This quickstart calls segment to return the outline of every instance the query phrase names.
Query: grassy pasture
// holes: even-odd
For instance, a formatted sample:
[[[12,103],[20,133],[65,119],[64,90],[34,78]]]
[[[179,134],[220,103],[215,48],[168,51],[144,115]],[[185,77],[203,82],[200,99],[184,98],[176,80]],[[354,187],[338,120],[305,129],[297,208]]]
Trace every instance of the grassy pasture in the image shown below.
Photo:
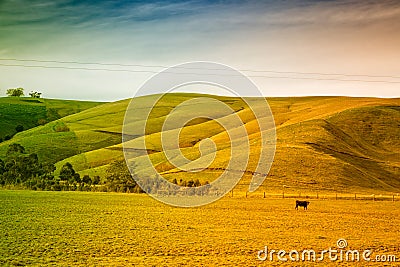
[[[37,126],[40,120],[48,122],[63,117],[94,107],[101,103],[98,102],[66,100],[48,99],[35,99],[27,97],[0,97],[0,137],[3,137],[8,134],[14,134],[16,125],[22,125],[25,130]]]
[[[171,207],[158,202],[145,195],[103,193],[15,191],[0,191],[0,266],[47,266],[218,266],[270,266],[271,262],[260,262],[257,258],[257,252],[267,246],[271,249],[299,250],[312,249],[318,252],[336,246],[336,241],[340,238],[347,239],[349,249],[373,249],[372,257],[379,254],[392,254],[400,258],[400,216],[400,201],[394,201],[312,200],[308,211],[294,209],[294,199],[227,197],[207,206],[188,209]],[[318,264],[296,262],[296,266],[327,266],[336,264],[326,261]],[[360,262],[357,266],[365,266],[366,262]],[[272,265],[281,265],[275,259]],[[382,263],[369,263],[380,267]]]

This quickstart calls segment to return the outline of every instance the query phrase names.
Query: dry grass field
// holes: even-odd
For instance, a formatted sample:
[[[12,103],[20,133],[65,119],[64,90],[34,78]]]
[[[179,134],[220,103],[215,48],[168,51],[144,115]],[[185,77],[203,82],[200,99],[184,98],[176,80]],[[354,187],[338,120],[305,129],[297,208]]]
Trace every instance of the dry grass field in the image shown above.
[[[226,197],[212,204],[197,208],[178,208],[165,205],[145,195],[108,193],[10,191],[3,189],[0,193],[0,265],[5,266],[180,266],[259,266],[282,265],[274,255],[274,262],[268,261],[262,262],[257,259],[257,252],[266,246],[270,249],[287,251],[294,250],[312,249],[319,252],[330,247],[335,248],[337,239],[342,238],[347,240],[349,249],[372,250],[371,260],[377,255],[395,255],[400,260],[400,201],[340,200],[323,200],[312,199],[308,211],[294,209],[294,198],[288,199],[251,197],[247,198],[240,196]],[[293,262],[297,266],[312,266],[347,265],[366,266],[367,262],[333,262],[326,260],[322,262]],[[400,263],[388,262],[386,266],[395,266]],[[383,263],[368,263],[382,267]]]

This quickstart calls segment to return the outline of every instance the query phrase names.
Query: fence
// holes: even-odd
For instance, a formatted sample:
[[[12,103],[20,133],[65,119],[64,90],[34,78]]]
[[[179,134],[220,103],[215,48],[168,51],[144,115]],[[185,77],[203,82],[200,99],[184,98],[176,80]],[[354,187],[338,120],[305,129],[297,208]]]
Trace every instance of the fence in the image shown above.
[[[400,201],[400,194],[397,193],[393,194],[378,194],[356,193],[343,193],[321,192],[304,192],[292,193],[283,192],[279,193],[263,192],[252,192],[235,190],[231,190],[227,196],[234,198],[238,198],[242,197],[247,198],[279,198],[283,199],[287,198],[296,199],[316,199],[343,200],[358,200],[381,201]]]

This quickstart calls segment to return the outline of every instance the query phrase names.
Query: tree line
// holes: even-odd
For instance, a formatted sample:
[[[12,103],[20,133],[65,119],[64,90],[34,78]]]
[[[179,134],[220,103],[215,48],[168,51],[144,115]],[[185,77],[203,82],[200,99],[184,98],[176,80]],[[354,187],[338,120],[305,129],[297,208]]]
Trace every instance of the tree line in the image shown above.
[[[29,154],[25,152],[25,148],[19,144],[11,144],[8,148],[4,160],[0,159],[0,184],[3,186],[9,185],[17,186],[21,186],[26,188],[35,189],[39,188],[44,189],[51,188],[54,184],[54,174],[55,168],[54,164],[45,163],[41,163],[36,153]]]
[[[24,88],[19,87],[17,88],[11,88],[6,91],[7,96],[12,97],[19,97],[24,96]],[[40,98],[42,94],[41,92],[33,91],[32,91],[29,93],[30,97],[35,98]]]
[[[59,175],[55,175],[56,168],[54,164],[40,161],[36,153],[27,153],[25,149],[21,144],[13,143],[8,148],[5,156],[0,161],[0,186],[7,188],[16,188],[36,190],[63,191],[91,191],[114,192],[144,193],[142,189],[137,183],[134,176],[130,173],[124,160],[118,160],[110,163],[106,171],[105,177],[95,176],[91,177],[87,174],[82,176],[75,170],[72,164],[68,162],[63,165],[60,170]],[[171,189],[164,179],[154,177],[154,179],[146,179],[143,185],[147,192],[156,193],[160,190],[167,190]],[[202,185],[199,180],[179,181],[175,179],[171,182],[174,184],[191,188],[188,194],[205,194],[206,187],[200,190],[195,188]]]
[[[36,153],[26,153],[25,148],[19,144],[16,143],[9,145],[4,159],[0,159],[0,185],[9,188],[19,188],[37,190],[64,191],[116,191],[117,187],[112,182],[108,176],[102,183],[99,176],[90,177],[89,175],[81,175],[75,171],[71,163],[65,163],[61,168],[58,176],[55,175],[56,165],[46,162],[40,162]]]

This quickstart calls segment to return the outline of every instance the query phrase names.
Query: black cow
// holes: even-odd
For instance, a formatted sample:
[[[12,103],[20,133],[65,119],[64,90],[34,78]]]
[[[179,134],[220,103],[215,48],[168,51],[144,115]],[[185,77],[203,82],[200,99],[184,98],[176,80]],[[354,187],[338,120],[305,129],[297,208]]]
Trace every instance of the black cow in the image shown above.
[[[307,210],[307,208],[310,203],[309,201],[302,201],[296,200],[296,205],[295,209],[298,210],[299,205],[300,207],[304,207],[304,210]]]

